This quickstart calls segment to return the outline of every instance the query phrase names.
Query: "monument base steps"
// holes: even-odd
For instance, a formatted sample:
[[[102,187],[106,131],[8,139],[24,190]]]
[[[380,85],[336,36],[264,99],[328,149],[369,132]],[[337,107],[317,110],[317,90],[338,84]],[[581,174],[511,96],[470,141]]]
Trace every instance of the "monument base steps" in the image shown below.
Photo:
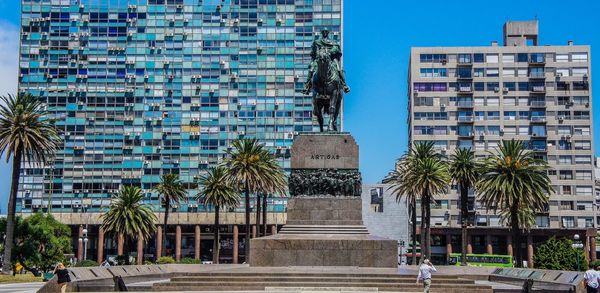
[[[344,273],[340,274],[332,273],[303,273],[285,272],[279,273],[253,272],[215,272],[217,273],[194,274],[179,274],[173,277],[170,282],[153,284],[152,291],[266,291],[297,291],[313,291],[308,289],[312,288],[319,289],[314,291],[364,291],[375,292],[379,291],[396,292],[423,292],[423,285],[415,283],[416,277],[411,275],[383,274]],[[482,293],[489,293],[493,292],[490,286],[475,284],[475,281],[463,279],[453,276],[435,276],[431,292],[438,292],[461,293],[467,292]]]

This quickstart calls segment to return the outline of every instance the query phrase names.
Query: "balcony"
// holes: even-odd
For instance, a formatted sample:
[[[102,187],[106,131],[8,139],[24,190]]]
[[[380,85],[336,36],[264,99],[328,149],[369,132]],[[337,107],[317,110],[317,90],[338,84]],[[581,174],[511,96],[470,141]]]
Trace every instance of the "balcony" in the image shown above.
[[[460,66],[472,66],[473,64],[473,62],[471,58],[459,58],[457,61],[457,65]]]
[[[459,86],[458,89],[458,93],[469,94],[473,93],[473,88],[470,86]]]
[[[471,74],[458,74],[457,77],[458,80],[471,80],[473,79],[473,75]]]
[[[531,65],[543,65],[546,63],[545,58],[546,57],[542,54],[538,55],[534,54],[532,54],[528,60],[528,63]]]
[[[538,93],[545,93],[546,91],[546,87],[544,86],[533,86],[530,88],[531,92]]]
[[[545,108],[546,106],[546,101],[532,101],[529,103],[530,107],[541,108]]]
[[[474,132],[458,132],[458,136],[462,138],[470,138],[474,137]]]
[[[546,121],[546,116],[532,116],[530,119],[531,122],[538,123],[545,123]]]
[[[530,72],[529,74],[529,78],[532,79],[545,79],[546,77],[544,72]]]
[[[473,116],[459,116],[461,117],[457,117],[458,122],[467,123],[472,123],[474,120]]]
[[[457,101],[456,104],[457,107],[462,108],[473,108],[474,106],[474,105],[473,101]]]

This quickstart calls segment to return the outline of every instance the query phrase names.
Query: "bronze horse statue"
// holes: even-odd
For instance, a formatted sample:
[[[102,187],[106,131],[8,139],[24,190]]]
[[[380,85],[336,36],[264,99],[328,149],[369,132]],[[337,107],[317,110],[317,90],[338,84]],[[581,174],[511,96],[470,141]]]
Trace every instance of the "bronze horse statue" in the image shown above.
[[[313,93],[313,113],[317,118],[321,132],[324,132],[324,113],[329,115],[327,131],[338,131],[338,123],[337,123],[344,91],[342,77],[336,63],[334,62],[330,53],[326,48],[322,48],[317,51],[315,61],[317,65],[316,71],[312,77]]]

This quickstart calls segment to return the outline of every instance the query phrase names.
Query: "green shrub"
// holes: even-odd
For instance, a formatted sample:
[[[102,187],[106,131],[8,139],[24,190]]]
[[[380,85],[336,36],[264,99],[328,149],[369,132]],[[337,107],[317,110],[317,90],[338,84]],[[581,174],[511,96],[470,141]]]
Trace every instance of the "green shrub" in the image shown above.
[[[165,256],[158,258],[159,259],[155,262],[158,264],[174,264],[175,262],[175,261],[172,257],[168,256]]]
[[[587,270],[588,264],[585,258],[585,253],[580,249],[576,249],[572,247],[573,242],[569,239],[557,239],[552,237],[538,247],[534,255],[534,268],[554,270],[559,270],[576,271],[578,267],[583,271]]]
[[[146,260],[145,262],[144,260],[144,265],[154,265],[154,263],[150,261]]]
[[[200,260],[193,258],[185,257],[187,258],[183,258],[177,263],[182,264],[200,264],[201,262]]]
[[[591,261],[589,265],[591,267],[597,268],[596,267],[600,266],[600,260],[594,260],[596,261]]]
[[[79,262],[78,262],[73,266],[76,267],[92,267],[99,266],[99,265],[96,261],[90,260],[83,260]]]

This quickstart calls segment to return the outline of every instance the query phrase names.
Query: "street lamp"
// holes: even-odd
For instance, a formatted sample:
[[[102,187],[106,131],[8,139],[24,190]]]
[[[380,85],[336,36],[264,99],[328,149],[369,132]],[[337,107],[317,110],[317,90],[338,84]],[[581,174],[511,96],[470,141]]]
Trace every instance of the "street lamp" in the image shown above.
[[[84,246],[84,250],[83,259],[86,260],[87,258],[87,248],[89,239],[88,238],[88,229],[86,228],[82,230],[82,232],[83,236],[78,239],[81,244],[82,241]]]
[[[580,240],[580,235],[578,234],[576,234],[573,236],[574,240],[572,246],[576,251],[577,259],[577,271],[580,271],[580,262],[579,249],[583,249],[583,244]]]

